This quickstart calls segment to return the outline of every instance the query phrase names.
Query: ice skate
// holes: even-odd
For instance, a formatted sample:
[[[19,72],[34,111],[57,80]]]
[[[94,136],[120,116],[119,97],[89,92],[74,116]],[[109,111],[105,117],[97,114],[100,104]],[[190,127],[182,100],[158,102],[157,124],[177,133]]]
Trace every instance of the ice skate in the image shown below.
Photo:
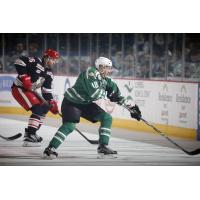
[[[107,147],[107,145],[100,144],[97,150],[98,154],[97,158],[99,159],[110,158],[117,158],[117,151],[115,151]]]
[[[24,140],[23,140],[24,142],[22,146],[25,147],[39,147],[41,146],[41,142],[43,139],[43,138],[39,136],[35,133],[36,134],[32,134],[28,133],[28,131],[26,128],[25,131]]]
[[[46,159],[51,159],[49,160],[54,159],[58,157],[58,153],[56,152],[54,148],[47,147],[44,152],[43,154],[43,158]]]

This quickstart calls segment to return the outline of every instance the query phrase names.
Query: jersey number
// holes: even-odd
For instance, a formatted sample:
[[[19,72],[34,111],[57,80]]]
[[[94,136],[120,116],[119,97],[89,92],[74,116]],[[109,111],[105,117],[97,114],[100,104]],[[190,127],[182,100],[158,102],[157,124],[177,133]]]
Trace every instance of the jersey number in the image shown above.
[[[33,57],[29,57],[29,62],[32,63],[30,62],[35,62],[35,59]]]
[[[93,88],[98,88],[98,83],[96,81],[92,83]]]

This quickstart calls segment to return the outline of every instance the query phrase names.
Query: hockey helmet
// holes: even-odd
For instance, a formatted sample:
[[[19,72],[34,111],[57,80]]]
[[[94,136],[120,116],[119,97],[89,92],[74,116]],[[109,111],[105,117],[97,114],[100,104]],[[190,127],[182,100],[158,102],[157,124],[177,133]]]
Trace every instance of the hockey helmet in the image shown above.
[[[105,57],[100,57],[96,59],[95,63],[95,67],[99,70],[99,66],[110,67],[111,69],[112,65],[112,61]]]
[[[58,52],[52,49],[48,49],[44,52],[44,56],[47,57],[54,59],[58,59],[60,56]]]

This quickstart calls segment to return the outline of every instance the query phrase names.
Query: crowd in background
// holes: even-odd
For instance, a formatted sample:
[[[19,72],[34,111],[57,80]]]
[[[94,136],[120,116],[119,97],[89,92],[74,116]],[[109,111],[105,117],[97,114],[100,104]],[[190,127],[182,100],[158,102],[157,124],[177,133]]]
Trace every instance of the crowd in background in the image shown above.
[[[52,48],[60,52],[61,56],[60,60],[55,69],[55,73],[61,75],[75,76],[86,69],[89,66],[95,65],[94,64],[95,59],[99,56],[104,56],[110,58],[113,62],[114,67],[112,74],[113,77],[125,77],[145,79],[186,80],[199,81],[200,75],[200,34],[161,34],[157,33],[153,34],[146,34],[117,33],[111,34],[112,33],[68,34],[55,34],[48,33],[44,34],[0,34],[0,73],[15,73],[14,62],[17,57],[22,56],[41,56],[44,49]]]

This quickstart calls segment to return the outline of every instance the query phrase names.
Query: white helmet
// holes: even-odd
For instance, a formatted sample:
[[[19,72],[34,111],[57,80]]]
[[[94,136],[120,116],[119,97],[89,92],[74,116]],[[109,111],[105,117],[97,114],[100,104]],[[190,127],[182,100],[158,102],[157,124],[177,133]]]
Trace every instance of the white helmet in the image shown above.
[[[99,66],[102,65],[103,66],[112,67],[112,61],[105,57],[100,57],[96,59],[95,63],[95,67],[99,70]]]

